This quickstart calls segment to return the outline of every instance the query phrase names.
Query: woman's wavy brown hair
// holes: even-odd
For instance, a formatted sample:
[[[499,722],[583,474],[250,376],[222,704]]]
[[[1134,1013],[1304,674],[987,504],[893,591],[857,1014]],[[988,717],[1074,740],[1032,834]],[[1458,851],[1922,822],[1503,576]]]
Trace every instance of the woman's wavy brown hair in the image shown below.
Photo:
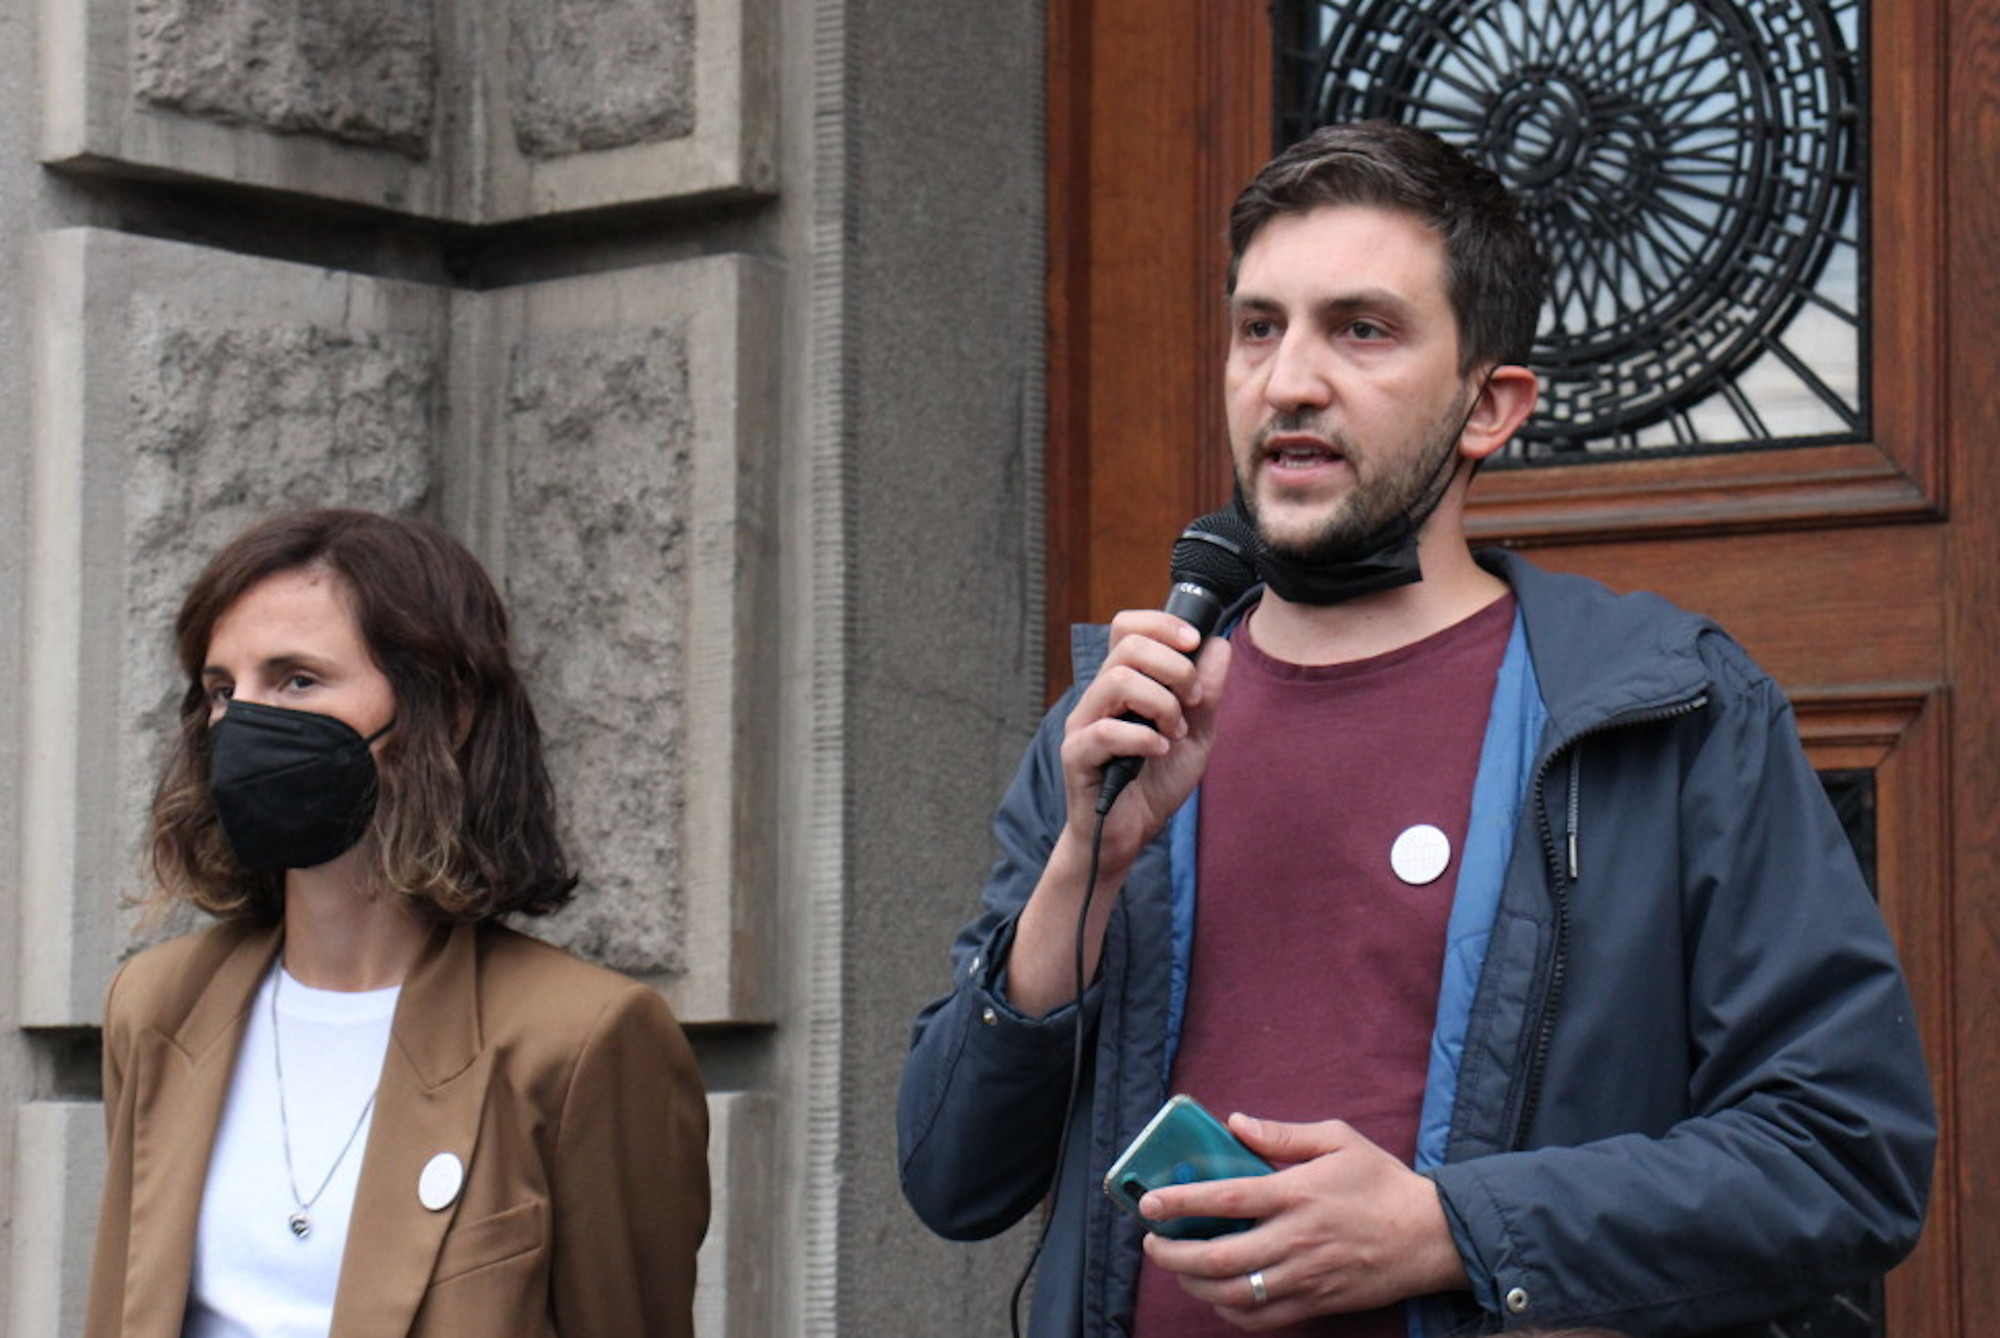
[[[506,611],[484,569],[458,541],[427,521],[325,508],[278,515],[249,529],[214,556],[186,596],[174,627],[178,660],[188,684],[180,706],[180,728],[155,796],[151,816],[151,855],[160,900],[186,902],[224,919],[274,924],[282,915],[282,875],[247,873],[231,853],[209,795],[207,742],[211,707],[201,676],[215,624],[249,589],[278,573],[315,568],[337,576],[376,665],[391,682],[397,714],[379,756],[379,801],[365,842],[377,885],[401,895],[430,920],[478,921],[509,913],[544,914],[564,904],[576,885],[557,836],[553,798],[532,706],[510,660]]]

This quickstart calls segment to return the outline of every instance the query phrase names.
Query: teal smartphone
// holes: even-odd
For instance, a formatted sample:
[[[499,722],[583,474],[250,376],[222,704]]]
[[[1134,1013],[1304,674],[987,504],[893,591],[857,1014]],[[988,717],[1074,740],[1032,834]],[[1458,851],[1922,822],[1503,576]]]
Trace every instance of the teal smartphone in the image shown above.
[[[1192,1098],[1181,1093],[1170,1098],[1115,1161],[1103,1180],[1105,1193],[1152,1232],[1179,1239],[1206,1239],[1254,1227],[1254,1220],[1213,1217],[1187,1217],[1155,1221],[1140,1215],[1137,1202],[1150,1190],[1170,1185],[1269,1174],[1273,1168],[1246,1148],[1226,1127]]]

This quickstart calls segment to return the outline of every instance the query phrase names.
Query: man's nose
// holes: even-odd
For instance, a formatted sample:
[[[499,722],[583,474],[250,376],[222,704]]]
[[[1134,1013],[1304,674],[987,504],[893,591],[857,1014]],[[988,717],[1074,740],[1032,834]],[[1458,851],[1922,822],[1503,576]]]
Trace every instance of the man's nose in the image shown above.
[[[1266,398],[1272,406],[1284,410],[1306,407],[1323,407],[1331,399],[1331,387],[1320,351],[1303,332],[1294,329],[1288,333],[1274,352],[1265,389]]]

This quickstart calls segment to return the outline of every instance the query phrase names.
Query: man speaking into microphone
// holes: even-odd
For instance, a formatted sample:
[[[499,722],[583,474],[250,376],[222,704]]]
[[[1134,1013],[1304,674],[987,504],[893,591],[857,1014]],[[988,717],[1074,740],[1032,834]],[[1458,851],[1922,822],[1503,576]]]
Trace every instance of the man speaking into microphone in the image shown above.
[[[1077,638],[1076,684],[1046,720],[995,820],[1000,859],[952,955],[951,989],[919,1015],[900,1093],[900,1162],[905,1195],[930,1227],[954,1239],[993,1236],[1047,1203],[1029,1331],[1039,1338],[1178,1338],[1239,1332],[1396,1337],[1597,1323],[1642,1336],[1765,1331],[1761,1322],[1876,1278],[1914,1246],[1928,1196],[1936,1123],[1905,984],[1884,927],[1774,683],[1708,619],[1468,546],[1462,516],[1473,472],[1522,426],[1538,396],[1527,362],[1543,297],[1543,266],[1499,179],[1424,131],[1372,122],[1323,130],[1277,155],[1235,202],[1225,388],[1239,507],[1257,583],[1208,638],[1165,610],[1132,610]],[[1177,1092],[1212,1110],[1272,1172],[1208,1180],[1188,1162],[1126,1211],[1103,1193],[1106,1170]],[[1248,1226],[1208,1238],[1146,1231],[1190,1219]],[[1121,793],[1100,804],[1106,770],[1123,757],[1141,764]]]

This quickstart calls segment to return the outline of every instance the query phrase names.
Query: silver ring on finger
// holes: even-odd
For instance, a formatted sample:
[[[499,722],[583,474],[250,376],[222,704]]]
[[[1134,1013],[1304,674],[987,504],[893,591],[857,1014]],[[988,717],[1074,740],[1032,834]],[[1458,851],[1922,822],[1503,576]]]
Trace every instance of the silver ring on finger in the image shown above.
[[[1254,1306],[1262,1307],[1268,1300],[1268,1294],[1265,1280],[1262,1270],[1255,1270],[1248,1274],[1246,1279],[1250,1287]]]

